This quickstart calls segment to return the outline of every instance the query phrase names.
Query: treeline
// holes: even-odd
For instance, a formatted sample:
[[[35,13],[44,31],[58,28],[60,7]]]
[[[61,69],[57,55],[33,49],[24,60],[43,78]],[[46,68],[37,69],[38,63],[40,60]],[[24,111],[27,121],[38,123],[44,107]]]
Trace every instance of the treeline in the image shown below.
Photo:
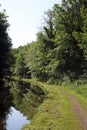
[[[62,81],[67,78],[71,81],[81,78],[86,78],[87,72],[87,1],[85,0],[62,0],[62,1],[61,5],[55,4],[52,9],[45,12],[44,17],[44,22],[40,31],[41,32],[38,32],[36,41],[32,42],[25,46],[17,48],[12,51],[15,57],[15,64],[13,68],[13,74],[19,76],[19,78],[25,77],[26,78],[35,78],[39,80],[40,81],[45,81],[51,83],[56,83],[60,81]]]
[[[0,110],[1,114],[0,115],[0,119],[2,118],[2,117],[6,115],[6,111],[8,111],[12,102],[12,95],[10,93],[10,84],[9,80],[11,75],[11,67],[13,63],[13,56],[11,52],[11,48],[12,44],[11,45],[11,40],[8,34],[9,22],[8,24],[7,18],[8,18],[6,14],[6,13],[5,9],[4,11],[0,12]],[[2,122],[1,121],[1,119],[0,121],[0,127]]]

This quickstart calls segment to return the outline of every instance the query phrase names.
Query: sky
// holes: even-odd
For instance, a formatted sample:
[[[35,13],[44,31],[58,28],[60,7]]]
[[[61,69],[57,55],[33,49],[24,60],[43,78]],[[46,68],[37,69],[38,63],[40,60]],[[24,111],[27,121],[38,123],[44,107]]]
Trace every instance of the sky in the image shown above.
[[[17,48],[17,47],[25,45],[29,43],[31,43],[31,42],[36,40],[36,36],[37,32],[39,32],[41,24],[42,26],[42,21],[44,14],[44,12],[48,10],[48,9],[52,9],[52,8],[55,3],[60,4],[61,0],[0,0],[1,8],[0,6],[0,10],[1,12],[4,8],[6,10],[6,14],[10,17],[8,17],[8,21],[10,24],[9,32],[8,32],[10,37],[12,40],[13,48]]]

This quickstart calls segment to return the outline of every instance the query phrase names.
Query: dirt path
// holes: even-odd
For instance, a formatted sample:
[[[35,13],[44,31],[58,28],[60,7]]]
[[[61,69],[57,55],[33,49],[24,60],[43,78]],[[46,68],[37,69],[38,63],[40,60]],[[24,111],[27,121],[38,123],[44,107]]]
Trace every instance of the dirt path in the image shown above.
[[[75,97],[71,94],[65,90],[62,90],[62,93],[66,95],[68,98],[69,96],[70,101],[71,100],[73,108],[72,109],[76,114],[78,116],[78,120],[79,119],[81,124],[80,125],[82,126],[82,130],[87,130],[87,116],[84,110],[81,106],[79,102],[76,98],[77,97]]]

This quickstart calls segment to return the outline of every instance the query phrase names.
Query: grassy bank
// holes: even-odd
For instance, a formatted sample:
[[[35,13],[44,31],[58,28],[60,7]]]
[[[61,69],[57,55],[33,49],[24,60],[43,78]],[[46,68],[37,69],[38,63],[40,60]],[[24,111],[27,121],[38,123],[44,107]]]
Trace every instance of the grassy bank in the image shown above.
[[[76,116],[74,112],[72,112],[72,105],[71,101],[67,98],[67,96],[62,93],[61,92],[59,87],[57,86],[52,85],[48,85],[44,84],[43,86],[48,92],[47,98],[44,101],[40,106],[38,109],[38,111],[35,115],[31,121],[31,124],[29,125],[25,125],[22,130],[80,130],[80,125],[79,121]]]
[[[59,85],[49,85],[44,83],[38,82],[34,80],[28,79],[22,79],[22,81],[28,84],[28,83],[32,83],[32,84],[36,86],[33,86],[31,86],[34,91],[38,92],[39,86],[46,94],[46,96],[41,104],[39,104],[37,108],[37,112],[34,115],[32,119],[31,117],[31,122],[29,125],[25,125],[22,129],[23,130],[81,130],[83,129],[81,124],[80,119],[78,119],[77,115],[72,109],[72,102],[67,95],[63,93],[63,90],[71,94],[72,95],[79,101],[80,105],[83,109],[86,114],[87,114],[87,99],[86,101],[87,93],[87,87],[86,83],[84,83],[80,81],[79,82],[77,81],[73,83],[64,82],[61,86],[60,84],[61,87],[57,86]],[[26,107],[27,114],[28,118],[31,112],[29,106],[28,108],[28,104],[30,104],[30,98],[32,102],[33,100],[34,99],[30,96],[30,89],[26,96],[25,100],[23,100],[22,105],[26,106]],[[37,102],[35,102],[37,98],[37,95],[35,98],[34,104],[37,104]],[[26,102],[27,99],[27,104]],[[16,80],[18,80],[17,78]],[[32,108],[31,109],[32,111]]]

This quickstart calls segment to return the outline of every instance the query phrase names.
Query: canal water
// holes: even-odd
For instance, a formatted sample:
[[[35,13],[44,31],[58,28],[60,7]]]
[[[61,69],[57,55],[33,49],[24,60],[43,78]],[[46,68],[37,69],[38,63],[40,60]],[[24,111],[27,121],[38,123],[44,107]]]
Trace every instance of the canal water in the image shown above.
[[[14,82],[13,80],[12,85],[10,88],[10,92],[9,90],[9,86],[5,87],[4,88],[2,83],[0,94],[0,130],[21,130],[22,127],[26,124],[30,124],[30,121],[32,118],[37,111],[38,106],[42,103],[44,98],[46,97],[46,93],[42,88],[42,87],[37,85],[36,83],[36,85],[28,83],[23,82],[25,81],[20,81]],[[28,116],[28,119],[20,112],[21,111],[26,115]],[[14,109],[16,108],[19,108],[19,110]],[[15,108],[10,106],[13,106],[14,104]],[[7,83],[6,85],[8,85]],[[28,120],[29,118],[30,120]]]
[[[24,126],[22,125],[28,124],[31,122],[27,119],[28,118],[24,116],[21,112],[17,110],[13,107],[11,107],[11,111],[10,114],[8,114],[6,122],[6,129],[9,130],[22,130],[20,129]]]

